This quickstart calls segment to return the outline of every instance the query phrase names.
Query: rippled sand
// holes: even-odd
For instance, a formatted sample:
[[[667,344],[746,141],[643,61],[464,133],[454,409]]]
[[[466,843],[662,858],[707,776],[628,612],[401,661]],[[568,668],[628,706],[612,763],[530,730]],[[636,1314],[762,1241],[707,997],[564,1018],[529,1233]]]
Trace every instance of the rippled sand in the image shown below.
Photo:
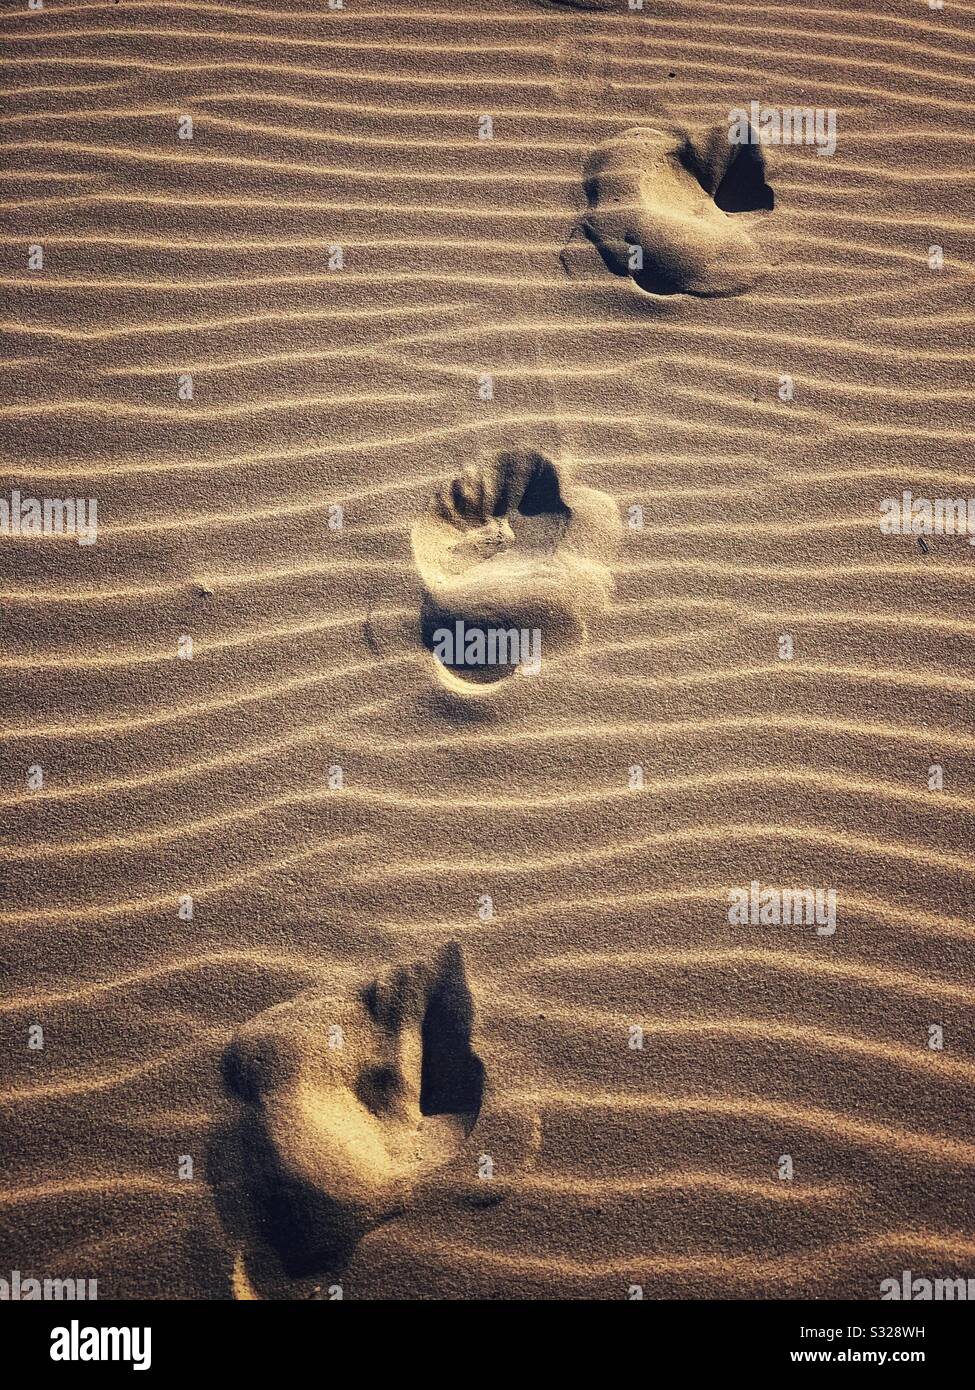
[[[973,772],[973,553],[963,538],[881,535],[880,498],[974,496],[971,384],[973,34],[965,8],[765,4],[742,10],[712,1],[587,6],[346,0],[345,8],[125,0],[4,14],[3,345],[5,495],[97,498],[98,544],[0,539],[4,742],[0,1271],[98,1277],[100,1296],[309,1297],[340,1281],[347,1297],[626,1297],[875,1297],[886,1275],[973,1272]],[[221,1164],[239,1115],[222,1063],[236,1027],[306,989],[345,987],[455,940],[463,950],[491,1124],[423,1182],[403,1214],[365,1236],[343,1268],[292,1280],[241,1231],[248,1199]],[[423,594],[410,536],[439,485],[504,450],[537,451],[617,502],[624,527],[606,606],[539,673],[473,692],[444,684],[418,634]],[[583,232],[585,163],[601,142],[648,122],[712,125],[749,100],[837,109],[838,150],[771,149],[766,276],[736,297],[651,296],[608,268]],[[730,886],[835,887],[838,929],[728,922]],[[485,1145],[497,1160],[491,1203],[472,1168]]]

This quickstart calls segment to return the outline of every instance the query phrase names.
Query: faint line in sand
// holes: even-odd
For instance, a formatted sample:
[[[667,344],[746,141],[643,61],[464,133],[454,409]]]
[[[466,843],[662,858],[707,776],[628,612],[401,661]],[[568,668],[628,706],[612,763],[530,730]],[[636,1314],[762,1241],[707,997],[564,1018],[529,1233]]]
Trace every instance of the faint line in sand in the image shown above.
[[[643,1038],[676,1039],[686,1037],[713,1037],[752,1040],[769,1044],[786,1043],[834,1054],[865,1058],[960,1084],[975,1085],[975,1061],[949,1058],[944,1052],[936,1052],[920,1044],[913,1048],[889,1041],[828,1032],[814,1027],[784,1024],[773,1018],[716,1017],[712,1018],[664,1017],[657,1015],[652,1021],[640,1023]],[[631,1017],[623,1011],[612,1012],[584,1007],[557,1007],[545,1000],[544,1021],[554,1020],[574,1028],[588,1026],[621,1035]],[[504,999],[492,1004],[491,1021],[503,1017],[517,1017],[537,1022],[539,1014],[538,997],[526,995],[519,1004],[506,992]]]
[[[746,1254],[721,1256],[708,1252],[674,1255],[647,1251],[610,1259],[593,1257],[583,1262],[560,1256],[537,1256],[420,1239],[415,1230],[405,1230],[389,1224],[372,1240],[383,1250],[398,1246],[406,1257],[426,1261],[436,1269],[446,1262],[463,1264],[469,1271],[479,1266],[516,1273],[571,1276],[585,1280],[614,1276],[622,1278],[653,1275],[689,1275],[709,1279],[725,1277],[733,1284],[753,1284],[768,1280],[797,1280],[835,1271],[838,1262],[848,1267],[866,1256],[900,1252],[914,1256],[935,1255],[948,1259],[967,1260],[975,1256],[975,1243],[965,1236],[940,1236],[926,1232],[898,1231],[870,1237],[860,1241],[836,1243],[810,1251],[792,1253],[769,1259]]]
[[[458,213],[505,223],[513,219],[531,221],[533,225],[547,220],[564,227],[566,214],[564,207],[547,208],[541,205],[525,210],[507,208],[503,212],[492,206],[437,205],[411,200],[405,203],[386,203],[371,199],[360,203],[346,198],[335,202],[322,199],[290,198],[263,198],[235,196],[215,192],[207,196],[180,195],[180,208],[199,208],[210,211],[226,208],[262,211],[313,211],[342,214],[361,212],[372,214],[435,215],[456,219]],[[63,207],[66,203],[76,207],[111,204],[172,207],[172,198],[157,194],[117,191],[109,186],[111,191],[74,194],[62,198],[48,197],[30,199],[4,204],[10,210],[25,207]],[[64,175],[75,180],[90,178],[94,181],[111,178],[107,173],[103,175]],[[553,279],[551,285],[560,284],[564,290],[573,288],[568,281]],[[33,174],[27,171],[21,177],[32,178]],[[336,278],[333,271],[328,278]]]
[[[462,326],[458,331],[458,338],[480,340],[487,337],[509,338],[514,333],[523,331],[562,339],[567,332],[606,333],[617,339],[630,336],[645,343],[645,328],[623,324],[617,319],[571,319],[555,321],[522,318],[497,322],[482,322]],[[796,350],[794,335],[725,324],[712,324],[705,327],[686,322],[672,323],[659,319],[654,321],[654,337],[701,338],[710,346],[723,340],[748,344],[760,349],[775,345]],[[839,337],[821,337],[804,333],[801,345],[835,354],[841,350],[886,361],[892,357],[902,361],[975,362],[975,352],[954,354],[912,347],[901,349],[886,343],[881,346]],[[716,353],[697,357],[682,353],[678,358],[713,368],[717,360]],[[753,371],[753,377],[762,369],[772,374],[773,361],[767,367]],[[439,335],[431,335],[431,341],[436,341]]]
[[[283,352],[227,360],[150,364],[99,369],[97,375],[110,378],[136,376],[169,375],[178,370],[201,372],[250,368],[284,362],[354,358],[417,368],[412,355],[396,350],[442,340],[454,340],[451,327],[441,332],[405,335],[388,339],[382,346],[365,345],[351,350],[347,345],[330,349]],[[803,387],[862,398],[876,397],[886,401],[928,404],[946,400],[971,402],[971,394],[962,390],[916,391],[906,388],[866,385],[858,386],[794,372],[793,381]],[[598,379],[618,380],[620,368],[616,363],[605,367],[557,366],[530,364],[492,369],[494,381],[546,380],[567,381]],[[716,358],[666,353],[628,358],[627,370],[689,366],[714,371]],[[441,239],[414,239],[407,242],[356,243],[360,246],[434,246],[452,249],[484,249],[494,246],[492,242],[454,243]],[[424,359],[421,371],[470,380],[472,374],[470,366]],[[756,377],[755,367],[723,362],[720,370],[754,384]],[[708,401],[729,399],[698,388],[687,388],[686,394]],[[828,416],[819,410],[789,411],[803,419],[827,420]],[[759,411],[779,413],[779,407],[770,401],[756,404]],[[756,403],[739,401],[736,407],[755,413]],[[510,243],[516,249],[551,249],[518,242]],[[279,245],[291,247],[303,242],[267,243],[272,250]],[[20,244],[22,238],[0,236],[0,243],[8,240]],[[332,244],[326,241],[316,241],[317,247]],[[60,238],[45,238],[46,246]],[[226,249],[236,248],[236,243],[226,243]],[[174,250],[177,243],[163,243]],[[819,522],[808,522],[810,528]]]
[[[514,1192],[541,1192],[586,1197],[638,1196],[651,1193],[702,1191],[759,1201],[792,1203],[848,1201],[856,1189],[834,1184],[811,1184],[805,1187],[791,1182],[763,1182],[736,1176],[715,1170],[681,1170],[677,1169],[630,1178],[613,1178],[581,1177],[573,1174],[529,1172],[517,1175],[510,1180]]]
[[[374,846],[382,842],[376,835],[362,834],[348,837],[329,837],[312,846],[274,860],[253,864],[247,869],[221,880],[181,885],[179,892],[190,894],[196,900],[216,896],[258,879],[275,874],[298,865],[326,857],[335,850],[353,847]],[[0,923],[15,925],[53,921],[73,922],[102,920],[176,906],[179,893],[175,891],[158,896],[96,904],[82,904],[0,912]]]
[[[0,277],[0,284],[14,288],[53,293],[76,291],[131,290],[194,293],[204,290],[240,290],[245,287],[263,289],[272,286],[336,285],[339,276],[341,285],[367,284],[374,289],[377,284],[388,285],[418,283],[484,285],[506,288],[523,286],[527,283],[543,288],[564,291],[568,288],[564,279],[539,277],[530,281],[517,275],[471,274],[419,270],[389,271],[373,269],[359,273],[347,268],[345,270],[272,276],[227,276],[217,279],[200,280],[187,277],[169,280],[73,278],[12,276]],[[592,290],[587,288],[584,292],[591,295]],[[403,211],[398,206],[392,211]]]
[[[271,73],[292,78],[309,77],[327,82],[344,81],[355,85],[378,84],[389,86],[390,73],[363,69],[321,68],[301,64],[248,62],[235,60],[194,63],[158,63],[144,58],[102,58],[31,55],[33,66],[82,66],[86,68],[138,69],[143,72],[190,73],[220,72],[255,72],[265,76]],[[509,76],[417,74],[400,70],[394,75],[397,85],[432,89],[474,87],[482,90],[500,88],[552,90],[554,76],[534,77],[520,72]],[[901,92],[890,85],[873,86],[831,79],[831,92],[906,104],[913,110],[928,105],[938,112],[949,111],[970,112],[970,102],[929,95],[915,87]],[[701,91],[717,99],[719,93],[738,93],[745,77],[759,82],[767,80],[768,68],[740,66],[725,80],[684,78],[683,91]],[[621,92],[660,94],[657,83],[616,80],[614,86]],[[975,87],[975,79],[947,75],[945,80]],[[21,57],[0,60],[0,67],[22,65]],[[170,30],[151,31],[166,39],[173,38]],[[213,37],[200,30],[194,37]],[[927,70],[918,70],[918,76],[929,77]],[[684,69],[704,66],[688,62]],[[808,67],[808,53],[802,57]]]
[[[190,1196],[201,1200],[208,1195],[206,1191],[189,1183],[177,1181],[168,1182],[148,1174],[105,1174],[94,1178],[57,1180],[26,1187],[0,1189],[0,1208],[16,1206],[63,1198],[93,1196],[102,1201],[114,1195],[132,1192],[149,1195],[172,1196],[180,1200]]]
[[[876,725],[808,717],[746,715],[700,721],[674,721],[655,725],[655,733],[683,737],[760,729],[794,733],[808,733],[911,742],[968,752],[975,751],[975,738],[951,730],[914,726]],[[311,687],[351,671],[347,670],[296,678],[282,684],[137,716],[77,725],[60,724],[32,726],[3,730],[0,739],[79,737],[144,729],[258,702]],[[485,740],[473,734],[439,740],[389,740],[386,745],[392,752],[456,746],[463,747],[550,739],[561,742],[574,738],[590,741],[634,735],[645,737],[645,726],[633,723],[587,727],[561,727],[527,734],[507,733]],[[334,730],[349,717],[361,719],[367,714],[387,710],[395,701],[395,696],[358,706],[332,720],[301,727],[285,741],[264,745],[246,745],[238,750],[237,760],[243,763],[264,754],[302,745]],[[687,678],[673,677],[670,682],[679,686]],[[30,796],[55,795],[54,790]],[[117,787],[145,784],[143,780]],[[197,765],[208,770],[212,763]]]
[[[248,240],[243,236],[222,240],[195,240],[188,236],[175,240],[167,238],[81,232],[80,233],[44,235],[44,246],[68,245],[103,246],[169,251],[177,255],[192,251],[221,252],[257,252],[312,249],[324,250],[334,245],[339,237],[289,237],[273,239]],[[467,241],[442,237],[416,237],[394,238],[356,238],[356,251],[371,250],[438,249],[476,252],[489,250],[508,251],[529,251],[539,257],[557,252],[559,248],[557,242],[506,239]],[[1,234],[0,244],[23,245],[25,236],[14,234]],[[44,200],[63,206],[66,199]]]
[[[478,923],[478,930],[483,932],[489,928],[502,935],[509,928],[553,916],[562,924],[571,912],[611,911],[618,918],[638,908],[666,905],[680,908],[695,902],[713,902],[719,907],[717,918],[726,915],[728,896],[727,883],[720,885],[669,888],[602,895],[586,898],[545,899],[526,907],[508,908],[491,923]],[[975,940],[975,923],[959,918],[917,909],[893,902],[844,892],[843,905],[846,918],[861,916],[879,921],[886,928],[892,923],[902,924],[908,931],[967,941]],[[413,937],[418,933],[429,935],[456,933],[456,918],[421,923],[384,920],[374,925],[395,936]]]
[[[274,461],[324,458],[339,454],[375,453],[409,447],[420,443],[474,433],[481,429],[512,428],[516,425],[548,427],[549,415],[536,415],[500,416],[484,421],[467,421],[393,437],[375,437],[326,445],[297,446],[282,454],[281,450],[258,452],[221,458],[211,462],[177,456],[160,462],[126,463],[74,466],[68,463],[57,469],[25,465],[17,471],[23,480],[140,477],[164,476],[173,473],[219,473]],[[592,426],[610,426],[629,430],[662,423],[660,416],[643,416],[632,413],[625,416],[566,415],[569,422]],[[826,578],[840,570],[844,573],[870,573],[889,576],[893,568],[888,564],[848,564],[844,566],[803,566],[802,574]],[[750,573],[762,576],[795,574],[795,565],[774,569],[740,566],[735,573]],[[939,578],[957,576],[971,579],[971,566],[939,565]],[[676,557],[656,564],[630,565],[631,569],[672,568],[696,564]],[[741,429],[730,425],[719,432],[740,438]],[[704,426],[694,426],[699,433],[706,432]],[[920,437],[928,433],[919,429],[914,433]],[[697,563],[699,568],[707,568],[704,561]],[[680,424],[671,419],[666,424]],[[274,573],[288,572],[277,568]]]
[[[578,179],[577,171],[548,174],[536,171],[506,171],[491,173],[385,169],[381,175],[374,170],[360,170],[340,165],[319,165],[300,162],[250,158],[237,155],[173,153],[110,145],[94,145],[62,140],[21,140],[8,142],[6,149],[10,151],[80,154],[97,158],[117,159],[154,164],[172,164],[180,167],[200,165],[210,168],[252,169],[267,172],[368,180],[374,184],[386,181],[411,183],[426,182],[483,185],[519,183],[573,185]]]
[[[206,122],[215,127],[251,134],[277,136],[284,139],[304,139],[328,145],[348,145],[358,148],[389,148],[389,136],[348,135],[331,129],[328,133],[286,125],[268,125],[215,116],[207,112],[204,116],[195,117],[195,123],[204,129]],[[14,115],[0,116],[0,125],[37,124],[46,121],[61,121],[113,119],[135,119],[164,116],[177,117],[185,113],[186,105],[194,107],[219,100],[218,96],[210,94],[202,96],[192,96],[183,106],[141,107],[35,111]],[[506,139],[502,147],[506,155],[513,152],[564,151],[573,155],[589,151],[591,145],[585,142],[525,140],[519,141]],[[438,136],[434,147],[429,139],[397,138],[397,148],[422,150],[427,156],[435,149],[471,150],[476,146],[473,138],[453,139]],[[256,100],[252,93],[237,98],[237,103]],[[327,103],[302,103],[322,107]],[[506,110],[505,117],[510,120],[511,114]]]
[[[195,404],[171,407],[136,406],[120,401],[66,400],[32,404],[0,406],[0,418],[75,414],[105,416],[115,419],[157,420],[161,422],[189,424],[202,420],[230,419],[282,410],[302,410],[310,408],[353,409],[370,404],[412,404],[443,400],[444,392],[389,393],[282,399],[275,398],[234,405],[206,408]]]
[[[152,830],[73,841],[42,842],[34,838],[27,844],[0,847],[0,861],[32,862],[50,858],[80,857],[99,852],[114,852],[180,840],[241,824],[287,808],[323,803],[336,796],[324,783],[308,789],[293,791],[220,814],[182,823],[170,823]],[[499,810],[523,817],[567,806],[586,807],[631,802],[636,793],[618,785],[585,792],[503,797],[466,796],[418,797],[411,790],[400,793],[353,786],[342,789],[342,804],[399,808],[405,813],[435,811],[441,820],[451,815],[495,815]],[[869,797],[931,808],[931,792],[895,783],[878,783],[790,765],[645,782],[639,796],[668,796],[750,785],[808,786],[823,793],[842,792],[858,799]],[[975,815],[975,799],[940,792],[937,805],[948,811]]]
[[[73,1078],[69,1080],[55,1081],[23,1088],[10,1088],[0,1093],[0,1106],[19,1105],[109,1091],[151,1075],[171,1065],[197,1059],[212,1054],[213,1042],[176,1049],[154,1057],[136,1066],[119,1069],[113,1072]],[[223,1030],[213,1030],[214,1036],[220,1035],[226,1042],[233,1032],[229,1026]]]
[[[190,332],[214,332],[226,328],[238,328],[253,324],[321,322],[371,321],[406,317],[415,318],[427,312],[443,313],[467,310],[474,306],[475,300],[443,303],[439,301],[399,307],[352,309],[330,308],[318,310],[275,310],[212,319],[149,321],[109,326],[105,328],[76,330],[59,325],[48,325],[10,321],[0,322],[0,332],[56,338],[74,342],[94,342],[129,337],[157,336]],[[117,369],[117,375],[140,372],[139,368]],[[257,363],[275,358],[257,358]],[[63,204],[64,199],[52,200]]]
[[[142,665],[168,663],[174,659],[174,650],[171,644],[163,648],[66,657],[37,654],[23,660],[17,658],[0,661],[0,670],[77,670],[126,669]],[[271,640],[288,639],[316,633],[332,632],[337,629],[362,625],[362,613],[352,613],[347,616],[308,620],[304,622],[265,627],[216,637],[198,637],[194,644],[194,659],[202,658],[206,654],[238,649]],[[327,504],[321,500],[314,509],[323,509]],[[345,669],[355,672],[366,668],[354,667]],[[323,677],[333,673],[320,673]]]
[[[42,995],[33,991],[25,995],[0,997],[0,1014],[33,1011],[40,1008],[58,1008],[65,1005],[88,1005],[115,992],[141,987],[172,975],[189,974],[211,967],[253,966],[256,972],[276,970],[284,974],[297,975],[313,980],[333,979],[337,969],[334,962],[323,960],[313,964],[297,954],[291,956],[254,949],[211,952],[205,955],[171,960],[126,975],[116,976],[110,980],[94,980],[74,990],[52,991]]]
[[[561,922],[569,911],[608,909],[618,914],[648,905],[672,904],[681,907],[693,902],[714,902],[726,914],[729,887],[727,883],[706,887],[686,886],[581,899],[545,900],[523,907],[508,908],[490,924],[477,923],[482,933],[489,924],[499,933],[517,925],[555,914]],[[843,905],[846,917],[861,915],[889,924],[900,923],[913,932],[968,941],[975,940],[975,924],[962,919],[908,907],[892,902],[844,892]],[[48,921],[101,920],[162,907],[172,909],[174,897],[63,908],[48,908],[0,913],[0,922],[41,925]],[[408,937],[457,934],[456,916],[428,921],[412,920],[401,922],[385,919],[372,922],[381,940],[382,933]],[[253,872],[219,884],[186,889],[198,896],[234,887],[255,876],[292,863],[291,859],[274,864],[258,865]],[[330,848],[346,846],[344,841],[326,840],[318,848],[293,856],[293,863],[324,856]],[[517,869],[530,875],[537,867],[530,861]],[[353,885],[349,874],[342,879],[344,885]]]
[[[939,57],[947,57],[943,49],[919,45],[915,38],[900,40],[889,37],[885,29],[894,25],[931,36],[930,22],[868,10],[857,10],[858,18],[883,22],[883,35],[856,33],[848,37],[829,30],[829,38],[852,42],[860,52],[864,46],[905,48],[912,52],[921,51]],[[292,21],[291,12],[250,5],[244,6],[215,3],[210,0],[129,0],[128,10],[152,10],[167,9],[277,21]],[[539,17],[531,13],[507,12],[460,13],[452,9],[422,9],[411,6],[410,15],[412,20],[433,20],[493,29],[505,23],[532,28]],[[368,16],[338,10],[327,14],[312,11],[302,14],[303,23],[317,22],[335,26],[346,20],[357,25],[401,18],[402,11],[370,6]],[[626,14],[600,13],[588,17],[600,28],[589,30],[601,41],[614,42],[618,32],[626,43],[641,42],[642,36],[620,26],[633,23]],[[823,29],[798,29],[791,25],[779,27],[773,24],[763,26],[763,32],[774,36],[799,37],[822,41]],[[109,3],[77,4],[59,4],[56,14],[61,15],[113,9]],[[781,6],[773,4],[752,4],[749,11],[781,18]],[[966,30],[947,25],[939,20],[938,33],[965,39],[971,38]],[[740,35],[741,26],[709,20],[708,29]],[[847,20],[851,17],[846,9],[822,7],[816,10],[820,15]],[[726,14],[726,4],[697,0],[696,8]],[[686,18],[675,21],[657,18],[655,24],[687,32]],[[807,49],[801,55],[806,62],[809,54]],[[598,32],[605,25],[606,35]]]
[[[502,968],[505,974],[528,974],[535,970],[565,970],[583,972],[602,967],[617,970],[631,966],[642,969],[649,967],[680,970],[702,966],[709,970],[744,964],[757,967],[763,972],[770,969],[827,980],[841,980],[885,991],[902,992],[975,1005],[975,990],[952,980],[887,970],[862,962],[762,949],[736,948],[622,950],[615,952],[568,953],[533,958],[522,962],[506,962]]]
[[[938,1161],[975,1167],[975,1144],[930,1132],[906,1130],[885,1124],[854,1120],[846,1112],[814,1107],[805,1107],[742,1095],[722,1096],[671,1096],[640,1093],[592,1093],[562,1088],[542,1089],[538,1091],[509,1093],[506,1099],[513,1105],[537,1107],[555,1103],[561,1109],[584,1111],[629,1111],[673,1115],[727,1116],[734,1119],[770,1121],[777,1124],[791,1125],[859,1146],[885,1149]]]
[[[348,874],[343,881],[348,886],[401,881],[419,876],[438,882],[441,875],[472,874],[484,878],[502,875],[539,874],[550,870],[617,860],[658,847],[756,841],[768,845],[770,841],[798,842],[839,852],[867,855],[975,877],[975,859],[937,851],[924,846],[855,836],[835,828],[826,829],[811,825],[728,821],[659,832],[633,841],[619,842],[608,846],[574,847],[569,853],[534,857],[529,861],[493,858],[388,860],[379,868]]]
[[[402,53],[415,60],[418,55],[433,54],[478,55],[485,53],[508,53],[550,57],[551,49],[549,42],[505,44],[479,42],[475,44],[430,42],[427,38],[417,42],[394,42],[379,38],[356,40],[305,37],[239,30],[224,32],[207,29],[152,28],[112,26],[74,30],[56,27],[42,31],[37,29],[6,35],[7,41],[37,42],[70,39],[84,39],[142,37],[174,39],[205,40],[232,45],[258,44],[265,46],[304,47],[368,53],[381,52]],[[230,12],[237,18],[255,15],[257,11],[245,8]],[[85,6],[85,12],[89,14],[105,6]],[[58,10],[58,14],[70,13],[70,6]],[[354,70],[347,76],[355,78]]]

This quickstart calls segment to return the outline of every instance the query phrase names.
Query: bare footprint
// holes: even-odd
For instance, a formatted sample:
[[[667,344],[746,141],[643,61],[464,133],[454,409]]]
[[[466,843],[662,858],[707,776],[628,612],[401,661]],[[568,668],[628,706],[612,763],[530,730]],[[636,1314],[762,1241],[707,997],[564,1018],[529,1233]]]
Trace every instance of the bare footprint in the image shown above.
[[[292,1275],[341,1264],[364,1233],[405,1209],[416,1183],[460,1152],[478,1117],[484,1092],[484,1066],[471,1047],[473,1009],[458,945],[450,944],[431,960],[393,968],[349,994],[309,992],[260,1014],[238,1030],[226,1058],[227,1081],[244,1104],[246,1181],[260,1213],[256,1224]]]
[[[630,274],[641,288],[654,294],[735,295],[745,291],[772,268],[756,239],[763,213],[772,210],[775,196],[767,183],[763,145],[756,143],[730,144],[727,125],[720,125],[704,136],[694,136],[677,126],[634,127],[600,145],[588,163],[586,187],[590,208],[584,227],[615,274]]]
[[[481,465],[469,467],[436,494],[428,514],[412,527],[412,552],[424,593],[421,633],[446,681],[493,683],[519,670],[533,672],[525,662],[493,661],[490,653],[512,649],[499,639],[501,634],[528,634],[533,661],[575,649],[584,640],[588,621],[605,607],[613,584],[606,563],[617,546],[621,526],[614,501],[601,492],[572,484],[566,471],[538,452],[504,452]],[[478,638],[483,637],[483,659],[477,659]]]

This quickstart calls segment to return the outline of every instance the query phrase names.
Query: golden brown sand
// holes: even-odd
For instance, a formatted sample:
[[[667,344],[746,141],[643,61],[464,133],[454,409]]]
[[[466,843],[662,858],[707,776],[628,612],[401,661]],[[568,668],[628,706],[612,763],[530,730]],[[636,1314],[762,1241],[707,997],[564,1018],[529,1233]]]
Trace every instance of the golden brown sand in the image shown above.
[[[882,536],[880,498],[975,496],[970,447],[974,46],[970,7],[647,1],[643,7],[346,0],[345,6],[123,1],[4,11],[4,494],[98,498],[98,544],[0,539],[5,693],[0,1272],[98,1277],[101,1296],[306,1297],[338,1280],[349,1297],[626,1297],[877,1297],[879,1279],[902,1271],[973,1274],[973,1168],[973,552],[962,537]],[[354,1002],[377,972],[429,959],[459,943],[487,1089],[475,1129],[391,1167],[412,1177],[400,1213],[367,1233],[342,1266],[292,1277],[268,1249],[233,1155],[242,1109],[225,1060],[235,1029],[308,991]],[[426,577],[410,539],[439,488],[508,452],[543,455],[571,485],[613,498],[625,526],[618,547],[597,546],[593,594],[543,610],[566,639],[536,676],[456,689],[419,638]],[[637,127],[710,129],[748,101],[837,109],[839,147],[770,150],[775,207],[759,219],[767,274],[732,297],[648,294],[609,268],[585,233],[585,171],[595,149]],[[838,929],[728,922],[728,888],[752,883],[836,887]],[[410,1006],[402,1117],[417,1121],[419,1014]],[[312,1090],[286,1099],[332,1134],[311,1053]]]

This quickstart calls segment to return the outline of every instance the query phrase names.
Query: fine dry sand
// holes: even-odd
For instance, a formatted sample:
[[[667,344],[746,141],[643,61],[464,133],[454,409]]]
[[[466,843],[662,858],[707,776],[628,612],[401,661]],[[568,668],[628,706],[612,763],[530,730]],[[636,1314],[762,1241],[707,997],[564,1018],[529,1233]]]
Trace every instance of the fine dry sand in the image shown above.
[[[641,14],[622,5],[379,1],[50,3],[3,8],[3,346],[5,495],[98,498],[98,544],[0,538],[4,705],[0,1275],[97,1277],[101,1297],[354,1297],[622,1298],[876,1297],[884,1276],[975,1274],[973,1227],[973,564],[965,539],[881,535],[881,497],[975,495],[971,432],[975,39],[971,6],[646,0]],[[725,248],[712,132],[748,101],[837,110],[838,149],[772,148],[763,173],[775,205],[745,205]],[[647,237],[667,226],[660,295],[613,271],[615,213],[587,204],[586,171],[609,198],[667,160],[630,130],[695,131],[703,223],[687,224],[685,175],[654,183]],[[486,683],[435,666],[429,615],[483,622],[511,606],[544,633],[541,673]],[[732,885],[835,886],[837,930],[728,922]],[[339,1070],[323,1049],[332,1026],[350,1034]]]

